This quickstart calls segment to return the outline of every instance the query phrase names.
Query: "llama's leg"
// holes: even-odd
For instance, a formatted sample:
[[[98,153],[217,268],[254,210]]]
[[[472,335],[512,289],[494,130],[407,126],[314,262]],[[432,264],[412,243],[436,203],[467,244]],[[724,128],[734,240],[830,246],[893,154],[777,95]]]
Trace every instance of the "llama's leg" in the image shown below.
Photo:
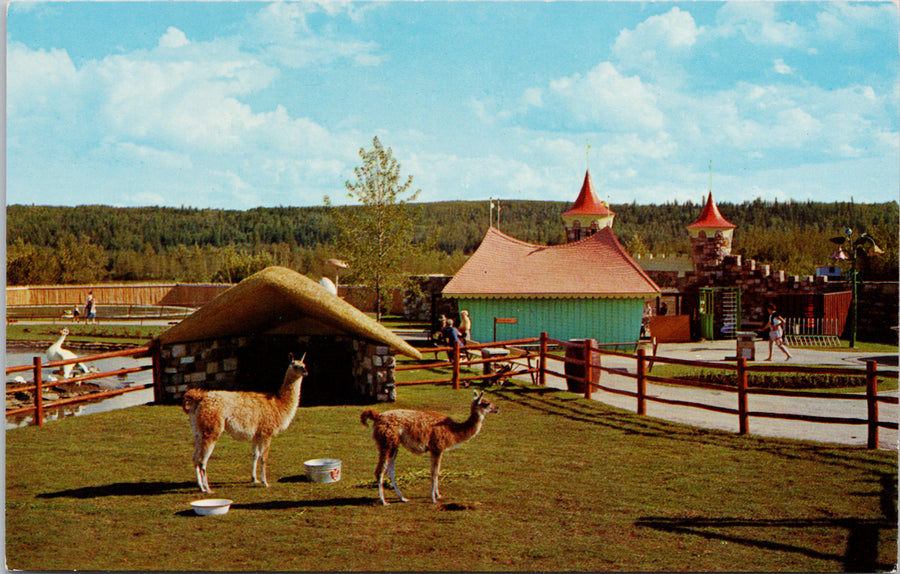
[[[258,483],[259,481],[257,477],[257,464],[260,457],[260,451],[261,447],[258,443],[254,441],[252,445],[252,470],[251,475],[253,483]]]
[[[383,486],[383,481],[385,472],[388,462],[390,459],[390,451],[386,448],[379,448],[379,458],[375,472],[375,476],[378,487],[379,497],[383,505],[388,505],[389,503],[385,500]]]
[[[201,491],[206,492],[213,492],[208,483],[207,468],[207,463],[215,447],[217,437],[212,439],[202,439],[201,442],[199,453],[195,453],[194,463],[197,470],[198,481]]]
[[[391,481],[392,486],[398,496],[402,502],[407,502],[410,500],[404,497],[397,484],[395,477],[395,463],[398,452],[398,448],[396,447],[390,452],[390,458],[388,462],[388,475]]]
[[[194,435],[194,452],[192,458],[192,462],[195,469],[198,486],[202,492],[207,492],[205,460],[208,459],[208,455],[204,456],[204,443],[202,434],[197,429],[195,424],[192,424]]]
[[[438,499],[442,498],[440,494],[438,485],[442,455],[442,451],[432,452],[431,454],[431,467],[432,489],[432,502],[436,503]]]
[[[264,486],[268,487],[267,476],[267,459],[268,459],[271,442],[271,436],[267,439],[264,439],[260,445],[258,455],[261,461],[261,481]],[[256,461],[254,461],[254,475],[255,477]]]
[[[196,418],[192,420],[194,429],[195,441],[195,448],[193,460],[196,469],[198,481],[201,491],[206,492],[212,492],[208,482],[207,469],[207,463],[215,447],[217,441],[223,430],[222,426],[214,424],[210,425],[204,425],[202,418]],[[195,412],[194,417],[198,417],[198,413]]]

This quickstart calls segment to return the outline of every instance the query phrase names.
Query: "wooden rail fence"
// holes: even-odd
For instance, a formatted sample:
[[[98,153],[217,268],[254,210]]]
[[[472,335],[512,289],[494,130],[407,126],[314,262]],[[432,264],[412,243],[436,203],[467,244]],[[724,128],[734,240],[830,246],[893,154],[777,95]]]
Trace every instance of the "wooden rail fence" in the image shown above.
[[[638,415],[645,415],[647,401],[679,406],[691,407],[738,416],[739,434],[747,434],[749,417],[793,420],[830,424],[867,425],[867,448],[877,449],[879,428],[898,430],[898,421],[879,419],[879,404],[898,404],[897,396],[878,396],[878,378],[899,378],[896,371],[878,371],[875,361],[867,361],[865,369],[787,365],[749,365],[743,357],[732,363],[717,363],[685,360],[648,355],[646,345],[639,342],[616,343],[592,348],[590,339],[576,343],[551,339],[543,332],[540,337],[498,342],[449,347],[437,347],[424,351],[434,353],[435,361],[396,366],[397,371],[431,370],[450,367],[450,376],[405,382],[397,381],[397,386],[449,383],[456,389],[474,380],[493,381],[499,374],[490,367],[481,375],[461,375],[461,369],[481,365],[504,363],[522,368],[506,372],[504,376],[530,375],[534,384],[545,386],[547,374],[571,380],[571,375],[552,370],[547,366],[549,360],[581,366],[583,373],[578,385],[584,387],[584,398],[590,398],[595,390],[636,398]],[[748,373],[770,373],[777,372],[853,376],[865,381],[866,393],[824,393],[808,391],[754,388],[748,386]],[[787,397],[865,401],[867,406],[867,418],[826,416],[798,413],[782,413],[748,410],[749,395],[774,395]],[[648,395],[646,389],[647,382],[708,389],[736,393],[736,407],[726,407],[691,401]],[[691,367],[733,371],[736,381],[736,386],[711,383],[683,378],[654,377],[650,372],[654,363],[687,365]],[[549,352],[550,348],[565,349],[581,346],[581,357],[589,358],[597,354],[623,357],[636,361],[634,372],[602,366],[602,362],[557,355]],[[635,379],[635,390],[631,391],[594,382],[595,370]],[[635,354],[609,350],[604,347],[628,347],[638,350]],[[481,359],[469,359],[470,355],[490,349],[499,349],[501,353],[481,353]],[[449,355],[446,361],[436,360],[441,352]]]
[[[423,351],[434,355],[431,362],[421,361],[396,366],[396,371],[429,371],[450,368],[450,375],[395,383],[399,386],[450,383],[455,390],[474,381],[494,382],[503,377],[529,375],[533,384],[545,386],[547,374],[571,380],[574,376],[547,368],[550,360],[581,367],[583,374],[578,381],[587,399],[597,390],[636,398],[638,415],[646,415],[646,401],[696,408],[738,416],[740,434],[747,434],[749,417],[796,420],[827,424],[866,425],[868,430],[867,447],[877,449],[879,428],[898,430],[898,422],[879,418],[879,404],[898,404],[897,396],[878,396],[878,378],[898,378],[898,373],[891,371],[878,372],[875,361],[868,361],[865,369],[776,365],[748,365],[746,359],[740,357],[734,364],[684,360],[647,354],[646,346],[638,342],[624,342],[591,347],[591,340],[576,343],[552,339],[544,332],[540,337],[488,343],[435,347]],[[7,377],[14,373],[32,371],[34,383],[29,386],[6,389],[7,393],[34,391],[34,405],[5,411],[7,415],[35,411],[35,424],[42,425],[45,409],[108,397],[153,387],[157,396],[159,390],[154,383],[89,394],[43,404],[43,369],[118,357],[152,357],[152,364],[106,372],[92,373],[64,380],[68,383],[84,381],[153,369],[156,382],[159,368],[158,348],[144,347],[103,353],[67,360],[44,363],[36,355],[33,365],[6,368]],[[750,372],[780,372],[858,376],[865,381],[866,394],[842,393],[825,394],[807,391],[753,388],[747,386]],[[866,401],[867,418],[825,416],[797,413],[782,413],[748,410],[748,398],[750,394],[806,398]],[[736,407],[727,407],[650,395],[646,391],[647,382],[717,390],[736,394]],[[711,383],[688,379],[653,376],[650,372],[654,363],[685,365],[690,367],[734,371],[736,386]],[[603,385],[594,381],[595,370],[635,379],[635,391]],[[591,360],[599,354],[627,358],[636,362],[634,371],[604,367],[601,360]],[[554,354],[549,351],[580,347],[582,359]],[[482,365],[483,373],[463,375],[461,371]],[[636,353],[625,353],[605,347],[638,349]],[[501,372],[493,368],[501,362],[509,369]],[[443,352],[448,356],[445,362],[438,358]]]
[[[43,363],[40,356],[34,356],[32,365],[5,368],[7,380],[11,374],[31,371],[33,375],[33,381],[31,385],[5,389],[7,394],[22,392],[33,392],[34,405],[5,410],[7,416],[22,413],[33,412],[36,426],[44,426],[44,410],[62,406],[88,402],[154,387],[154,383],[150,383],[106,391],[94,392],[45,403],[43,397],[43,387],[61,383],[76,383],[108,377],[131,374],[156,368],[158,361],[156,355],[149,346],[107,352],[70,359]],[[129,356],[137,358],[149,356],[153,358],[152,364],[103,372],[89,373],[79,376],[63,379],[55,383],[43,381],[43,370],[81,363],[87,364],[94,361]]]

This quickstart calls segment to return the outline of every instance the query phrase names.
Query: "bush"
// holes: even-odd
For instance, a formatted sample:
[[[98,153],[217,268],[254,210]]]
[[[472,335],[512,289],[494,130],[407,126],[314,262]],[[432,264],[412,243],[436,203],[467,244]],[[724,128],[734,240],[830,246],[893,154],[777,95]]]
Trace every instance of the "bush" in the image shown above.
[[[866,381],[862,376],[800,373],[755,374],[748,372],[748,387],[768,389],[829,389],[864,386]],[[734,373],[717,373],[715,374],[702,374],[690,378],[705,382],[737,387],[737,378]]]

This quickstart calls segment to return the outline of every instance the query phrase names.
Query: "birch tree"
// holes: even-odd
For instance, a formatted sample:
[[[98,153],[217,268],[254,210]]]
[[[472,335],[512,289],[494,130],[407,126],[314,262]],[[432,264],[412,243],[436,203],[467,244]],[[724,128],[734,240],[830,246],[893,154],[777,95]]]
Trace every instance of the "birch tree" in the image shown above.
[[[404,180],[400,176],[401,165],[393,156],[391,148],[385,148],[376,135],[373,139],[371,150],[362,148],[358,151],[363,164],[354,170],[356,180],[345,182],[347,194],[358,205],[335,209],[334,220],[338,231],[336,245],[341,257],[349,263],[352,276],[372,289],[376,296],[376,318],[379,322],[386,295],[393,289],[408,286],[408,274],[404,266],[416,251],[413,241],[413,222],[407,211],[407,204],[415,201],[422,190],[410,191],[413,179],[411,175]],[[331,206],[330,199],[326,195],[324,204]]]

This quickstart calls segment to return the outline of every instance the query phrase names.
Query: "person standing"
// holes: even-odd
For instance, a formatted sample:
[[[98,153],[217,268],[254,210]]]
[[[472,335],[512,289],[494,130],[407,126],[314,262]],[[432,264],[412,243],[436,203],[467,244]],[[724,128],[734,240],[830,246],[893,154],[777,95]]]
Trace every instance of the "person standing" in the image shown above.
[[[452,319],[447,319],[445,326],[442,331],[442,334],[446,345],[447,345],[452,349],[458,344],[462,345],[460,333],[456,328]],[[448,362],[453,360],[453,350],[447,350]]]
[[[96,324],[96,305],[92,290],[90,290],[86,300],[85,307],[85,324],[92,323]]]
[[[464,343],[469,343],[472,339],[471,334],[472,324],[467,310],[462,310],[460,313],[460,322],[459,331]]]
[[[784,318],[778,313],[775,305],[771,303],[767,305],[767,310],[769,314],[767,322],[763,329],[769,329],[769,355],[766,361],[772,361],[773,346],[777,345],[781,351],[785,353],[787,359],[791,359],[792,355],[788,351],[783,339],[785,322]]]

